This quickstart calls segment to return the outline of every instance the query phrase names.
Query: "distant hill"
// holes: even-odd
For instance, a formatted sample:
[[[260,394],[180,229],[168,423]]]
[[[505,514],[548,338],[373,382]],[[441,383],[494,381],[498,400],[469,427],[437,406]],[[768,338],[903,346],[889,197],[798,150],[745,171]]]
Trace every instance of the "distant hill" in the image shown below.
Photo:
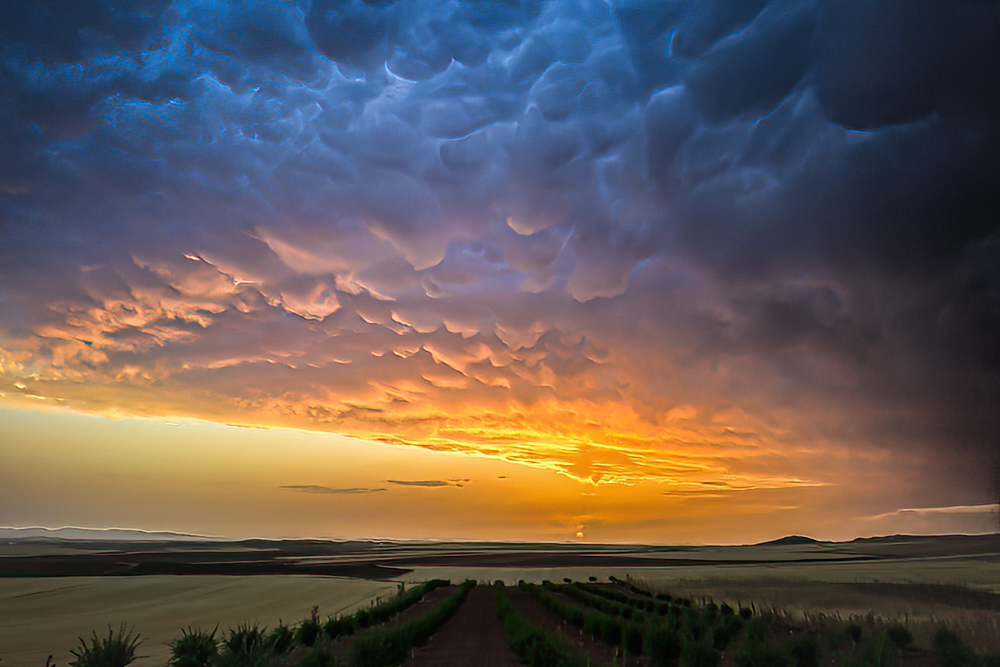
[[[824,543],[809,537],[794,535],[780,538],[775,540],[759,543],[753,546],[794,546],[817,545],[824,544]]]
[[[206,536],[162,531],[147,531],[136,529],[109,528],[103,529],[72,527],[49,528],[45,527],[0,527],[0,540],[51,540],[96,541],[160,542],[167,541],[212,541],[221,539]]]

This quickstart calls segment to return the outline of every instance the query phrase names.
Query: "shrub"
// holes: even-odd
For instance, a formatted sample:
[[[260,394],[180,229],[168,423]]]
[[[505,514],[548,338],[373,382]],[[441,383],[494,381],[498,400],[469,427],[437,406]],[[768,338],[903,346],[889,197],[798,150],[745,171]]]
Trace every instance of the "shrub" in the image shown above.
[[[86,639],[79,638],[80,646],[70,651],[75,658],[69,663],[70,667],[124,667],[137,658],[136,651],[142,642],[138,634],[134,634],[123,622],[115,633],[109,624],[107,639],[99,638],[96,633],[92,632],[89,645]]]
[[[583,631],[591,636],[595,639],[599,638],[601,631],[601,619],[599,615],[595,613],[591,613],[586,615],[584,619]]]
[[[643,626],[638,623],[633,622],[626,625],[624,629],[623,643],[626,650],[633,655],[638,655],[642,654],[643,650],[644,639]]]
[[[904,626],[897,624],[889,627],[886,631],[886,636],[898,649],[904,649],[911,645],[913,641],[913,634]]]
[[[713,644],[716,649],[721,650],[725,650],[742,628],[743,624],[742,620],[738,617],[734,615],[723,616],[720,624],[713,630]]]
[[[283,655],[292,649],[295,643],[295,632],[287,626],[282,625],[279,621],[279,625],[271,633],[267,639],[267,643],[272,653],[276,655]]]
[[[323,630],[325,635],[332,640],[342,636],[354,635],[355,630],[354,623],[350,617],[338,617],[336,618],[330,617],[324,625]]]
[[[720,614],[723,616],[731,616],[735,613],[732,607],[728,603],[723,603],[720,607]]]
[[[773,646],[769,642],[761,640],[749,640],[736,657],[735,663],[737,667],[788,667],[788,659],[785,653]]]
[[[932,638],[932,648],[939,658],[943,667],[965,667],[974,663],[974,656],[972,652],[962,641],[958,634],[949,628],[943,627],[936,631]]]
[[[770,623],[770,619],[766,617],[758,617],[747,623],[747,638],[749,642],[762,642],[766,640],[767,636],[767,630]]]
[[[266,639],[265,630],[255,624],[243,623],[235,629],[229,631],[229,635],[222,641],[222,650],[219,654],[216,663],[222,667],[253,667],[266,665],[270,655],[270,648]]]
[[[304,646],[309,647],[314,645],[320,631],[320,626],[318,616],[318,607],[312,607],[310,618],[302,621],[298,628],[296,633],[298,642]]]
[[[170,643],[171,657],[168,664],[172,667],[207,667],[216,657],[218,653],[218,641],[216,637],[217,628],[210,633],[191,627],[182,630],[182,637]]]
[[[368,627],[372,624],[372,620],[371,615],[368,610],[364,609],[358,611],[355,615],[356,623],[359,629],[364,629]]]
[[[845,632],[848,637],[856,644],[861,641],[863,635],[863,631],[861,626],[857,624],[851,624],[846,627]]]
[[[818,640],[814,637],[810,635],[801,635],[792,639],[785,643],[784,647],[786,651],[791,659],[792,667],[819,667],[820,655],[820,646]]]
[[[717,667],[720,660],[720,653],[710,646],[699,642],[686,642],[682,650],[681,661],[684,667]]]
[[[614,646],[621,643],[622,629],[622,624],[617,618],[611,617],[606,617],[601,620],[601,641],[609,645]]]
[[[675,626],[663,623],[654,625],[648,634],[647,632],[646,652],[649,656],[653,667],[677,667],[681,655],[682,644]]]
[[[867,667],[888,667],[894,663],[897,656],[894,646],[884,635],[871,642],[865,647],[864,662]]]
[[[753,616],[753,612],[751,608],[741,607],[739,610],[739,616],[745,620],[749,620]]]

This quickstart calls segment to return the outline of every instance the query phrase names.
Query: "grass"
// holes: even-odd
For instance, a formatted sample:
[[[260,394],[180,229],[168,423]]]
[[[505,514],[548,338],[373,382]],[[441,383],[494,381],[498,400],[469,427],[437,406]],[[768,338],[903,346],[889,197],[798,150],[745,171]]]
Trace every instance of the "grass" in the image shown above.
[[[89,641],[79,637],[80,646],[70,652],[75,658],[69,663],[71,667],[124,667],[132,662],[138,657],[136,653],[142,642],[139,636],[122,623],[117,632],[113,631],[109,624],[107,638],[98,637],[97,632],[93,632]]]

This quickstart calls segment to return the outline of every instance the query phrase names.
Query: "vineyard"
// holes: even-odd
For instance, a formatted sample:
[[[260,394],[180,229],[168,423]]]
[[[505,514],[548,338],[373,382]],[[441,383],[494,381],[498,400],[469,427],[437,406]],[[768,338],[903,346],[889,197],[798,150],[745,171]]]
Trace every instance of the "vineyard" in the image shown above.
[[[317,610],[297,624],[265,628],[246,623],[223,633],[188,627],[170,646],[170,667],[453,667],[464,666],[503,667],[791,667],[1000,667],[1000,656],[971,649],[954,629],[941,625],[925,645],[919,645],[906,624],[851,618],[824,618],[803,624],[780,612],[679,596],[613,577],[608,583],[576,582],[507,585],[499,581],[490,585],[467,581],[459,585],[437,579],[412,587],[351,614],[321,618]],[[137,656],[143,640],[124,626],[103,636],[95,633],[74,650],[71,667],[124,667]]]

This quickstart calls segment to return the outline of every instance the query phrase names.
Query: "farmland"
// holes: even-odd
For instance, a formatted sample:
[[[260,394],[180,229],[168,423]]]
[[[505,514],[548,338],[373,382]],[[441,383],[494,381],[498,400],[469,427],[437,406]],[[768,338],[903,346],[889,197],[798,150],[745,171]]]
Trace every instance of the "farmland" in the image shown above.
[[[595,664],[622,659],[623,642],[609,644],[553,613],[554,603],[580,607],[589,599],[576,589],[590,587],[636,597],[626,586],[639,587],[645,596],[670,596],[696,609],[727,607],[773,618],[766,632],[810,635],[822,639],[828,665],[865,657],[831,649],[850,624],[858,624],[872,641],[896,622],[912,629],[914,644],[903,657],[914,664],[933,664],[932,644],[935,631],[948,624],[978,652],[1000,652],[1000,564],[993,537],[914,538],[897,538],[834,544],[802,540],[749,547],[642,547],[627,545],[346,542],[319,541],[165,544],[18,542],[0,548],[0,655],[4,667],[42,666],[51,653],[57,666],[67,664],[78,637],[125,622],[144,638],[135,666],[163,665],[169,656],[169,645],[188,625],[223,632],[242,623],[274,630],[280,622],[294,630],[318,607],[317,649],[297,645],[273,664],[290,667],[321,649],[340,663],[352,661],[351,645],[367,633],[391,631],[414,666],[458,664],[469,655],[495,654],[496,666],[516,664],[493,608],[493,591],[484,584],[462,593],[460,605],[433,621],[433,630],[413,625],[452,598],[462,581],[501,582],[515,612],[571,654],[583,654]],[[417,601],[402,611],[369,614],[394,599],[401,585]],[[627,622],[647,627],[670,620],[670,609],[646,611]],[[437,578],[454,584],[421,594],[421,583]],[[636,664],[649,664],[648,650],[630,653]],[[633,649],[651,641],[633,628]],[[720,653],[723,667],[733,659],[732,649]],[[706,624],[705,633],[728,632]]]

